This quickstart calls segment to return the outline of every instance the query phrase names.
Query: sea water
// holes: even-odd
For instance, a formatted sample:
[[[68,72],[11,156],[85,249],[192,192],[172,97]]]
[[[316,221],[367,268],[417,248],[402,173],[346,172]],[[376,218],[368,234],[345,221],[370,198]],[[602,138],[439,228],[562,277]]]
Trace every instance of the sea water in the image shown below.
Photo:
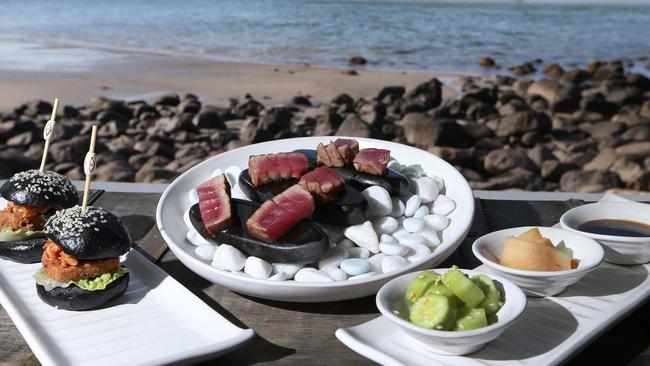
[[[350,56],[361,55],[368,59],[370,67],[378,68],[479,71],[477,64],[480,57],[491,56],[502,66],[510,66],[536,58],[568,66],[584,63],[591,59],[634,58],[650,55],[650,7],[639,5],[600,5],[567,5],[547,4],[441,3],[429,1],[334,1],[300,0],[113,0],[109,1],[89,0],[1,0],[0,38],[36,41],[67,41],[96,46],[179,53],[224,60],[270,63],[308,63],[313,65],[344,66]],[[627,0],[637,4],[650,3],[644,0]]]

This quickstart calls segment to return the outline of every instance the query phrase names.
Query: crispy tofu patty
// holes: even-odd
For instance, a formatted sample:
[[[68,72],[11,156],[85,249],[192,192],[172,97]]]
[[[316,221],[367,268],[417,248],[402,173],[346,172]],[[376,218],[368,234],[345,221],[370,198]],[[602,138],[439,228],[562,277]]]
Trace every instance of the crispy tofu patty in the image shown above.
[[[46,207],[24,206],[16,205],[10,202],[4,210],[0,211],[0,229],[4,228],[8,228],[15,231],[21,229],[42,230],[51,212],[51,207]]]
[[[94,278],[106,273],[118,272],[120,265],[119,258],[112,258],[97,260],[89,260],[87,261],[79,260],[75,257],[64,253],[62,249],[52,241],[48,240],[44,245],[45,250],[42,259],[43,268],[48,277],[63,282]]]

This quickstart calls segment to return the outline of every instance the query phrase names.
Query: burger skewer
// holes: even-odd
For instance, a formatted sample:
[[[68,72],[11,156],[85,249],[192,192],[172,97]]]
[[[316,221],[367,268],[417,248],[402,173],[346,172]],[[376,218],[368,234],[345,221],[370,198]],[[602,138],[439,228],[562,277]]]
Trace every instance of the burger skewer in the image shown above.
[[[95,150],[97,130],[97,125],[93,125],[92,128],[90,146],[89,150],[85,157],[84,162],[84,172],[86,176],[85,181],[83,196],[82,206],[82,210],[84,213],[86,212],[89,193],[91,180],[92,175],[96,166],[96,161]]]
[[[58,98],[55,98],[52,111],[50,120],[46,124],[44,130],[43,135],[45,142],[40,168],[39,170],[43,173],[49,148],[50,140],[55,124],[56,113],[58,108],[59,100]]]

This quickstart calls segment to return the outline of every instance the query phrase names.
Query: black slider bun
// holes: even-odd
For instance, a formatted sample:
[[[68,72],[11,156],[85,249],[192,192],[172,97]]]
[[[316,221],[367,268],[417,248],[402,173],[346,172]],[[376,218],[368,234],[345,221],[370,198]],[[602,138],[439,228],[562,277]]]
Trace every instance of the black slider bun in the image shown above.
[[[74,311],[78,311],[94,309],[122,295],[127,289],[129,282],[129,273],[126,273],[108,285],[104,290],[92,291],[87,291],[80,288],[74,284],[70,284],[67,288],[56,287],[48,292],[43,285],[36,284],[38,297],[47,304],[60,309]]]
[[[40,262],[43,254],[43,246],[47,239],[40,237],[42,238],[37,238],[25,240],[18,240],[0,243],[0,258],[24,264],[35,263]]]
[[[69,179],[62,175],[52,171],[27,170],[16,174],[4,183],[0,188],[0,195],[8,201],[18,205],[37,206],[51,206],[63,208],[68,208],[77,205],[79,199],[76,189]]]
[[[64,252],[81,260],[95,260],[119,257],[130,250],[132,245],[132,239],[126,227],[118,217],[102,208],[89,206],[84,214],[80,206],[75,207],[59,211],[49,219],[45,226],[45,233],[47,237],[61,247]]]

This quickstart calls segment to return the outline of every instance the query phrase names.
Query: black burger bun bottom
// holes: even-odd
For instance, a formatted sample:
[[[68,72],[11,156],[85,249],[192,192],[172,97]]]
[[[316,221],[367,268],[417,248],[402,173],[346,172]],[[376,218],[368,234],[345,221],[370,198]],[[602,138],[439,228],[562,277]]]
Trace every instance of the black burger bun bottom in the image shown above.
[[[81,260],[95,260],[118,257],[130,250],[132,245],[132,240],[127,228],[117,216],[99,207],[89,206],[86,212],[82,212],[81,207],[77,206],[69,209],[59,211],[49,219],[45,226],[46,237],[61,247],[64,252]]]
[[[40,262],[44,251],[43,245],[48,240],[45,238],[33,238],[35,239],[24,240],[20,240],[5,242],[0,242],[0,258],[23,264],[37,263]]]
[[[43,207],[48,206],[63,208],[68,208],[77,205],[79,201],[79,197],[76,189],[69,179],[62,175],[52,171],[27,170],[15,174],[0,187],[0,195],[8,201],[18,205]]]
[[[104,290],[90,291],[84,290],[73,284],[65,288],[59,287],[55,287],[50,291],[46,291],[43,285],[36,285],[37,293],[41,300],[50,305],[59,309],[74,311],[92,310],[99,307],[122,295],[127,289],[129,282],[129,273],[127,273],[109,284]]]

